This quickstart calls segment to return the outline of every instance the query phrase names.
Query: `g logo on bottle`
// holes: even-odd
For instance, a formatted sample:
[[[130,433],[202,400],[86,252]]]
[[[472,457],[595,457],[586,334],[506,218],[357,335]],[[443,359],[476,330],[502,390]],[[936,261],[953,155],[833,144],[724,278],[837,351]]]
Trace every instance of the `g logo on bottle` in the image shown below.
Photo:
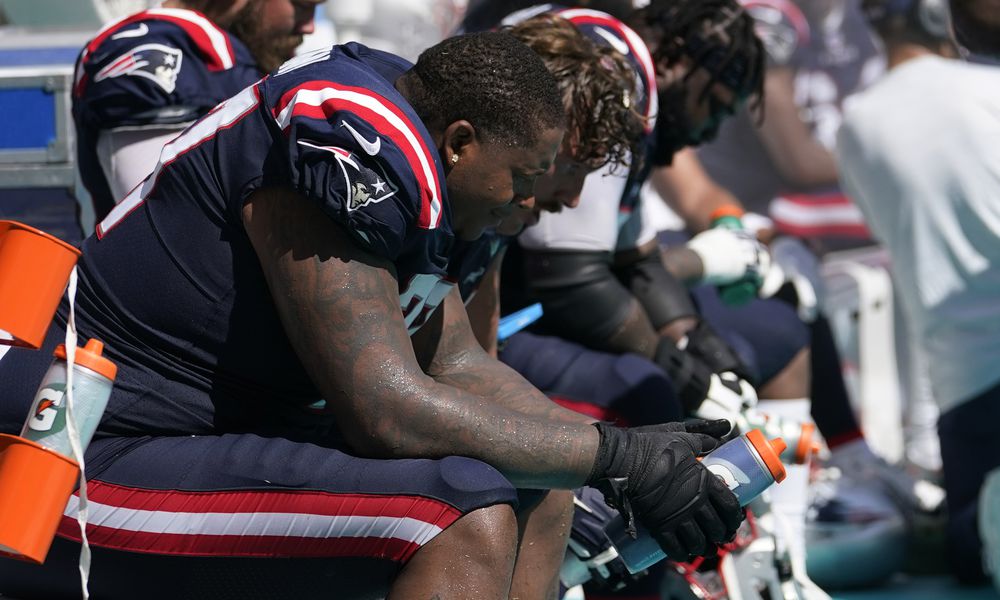
[[[58,424],[55,431],[61,430],[65,423],[65,418],[59,418],[63,413],[63,404],[65,396],[65,383],[54,383],[49,387],[42,388],[38,393],[33,408],[33,415],[28,421],[28,427],[34,431],[43,432],[49,432]]]
[[[721,479],[732,492],[742,486],[750,483],[750,479],[744,471],[734,464],[723,459],[718,459],[709,465],[706,465],[708,470]]]

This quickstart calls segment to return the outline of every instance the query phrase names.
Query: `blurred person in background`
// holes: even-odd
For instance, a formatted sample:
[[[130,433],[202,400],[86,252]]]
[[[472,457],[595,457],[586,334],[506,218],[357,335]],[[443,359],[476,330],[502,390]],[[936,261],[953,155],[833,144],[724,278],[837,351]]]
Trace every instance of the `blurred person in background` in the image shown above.
[[[995,429],[1000,413],[1000,273],[1000,78],[998,68],[956,61],[958,53],[952,41],[946,0],[865,0],[864,9],[887,49],[889,74],[850,102],[838,138],[837,152],[844,189],[861,208],[873,233],[890,253],[896,292],[901,298],[907,325],[925,354],[933,395],[941,409],[938,426],[947,501],[946,556],[954,574],[965,583],[983,580],[982,545],[977,528],[977,502],[986,473],[1000,465],[1000,444]],[[1000,493],[986,499],[994,515],[1000,514]],[[995,547],[1000,534],[998,519],[988,534]]]
[[[167,0],[161,6],[133,14],[106,26],[83,49],[77,60],[72,97],[73,119],[77,134],[77,155],[81,178],[91,197],[97,221],[101,221],[120,200],[154,168],[162,146],[199,117],[292,57],[305,34],[312,32],[315,7],[326,0]]]
[[[540,4],[537,0],[469,0],[462,21],[460,31],[472,31],[486,29],[494,26],[506,17],[517,11],[536,6]],[[561,6],[587,8],[607,13],[619,19],[625,19],[633,10],[637,3],[632,0],[578,0],[574,2],[561,3]]]
[[[757,31],[766,46],[769,61],[765,82],[765,101],[762,121],[746,111],[720,126],[718,138],[694,150],[681,151],[669,168],[658,169],[652,176],[653,186],[693,233],[710,227],[712,210],[731,205],[746,209],[743,224],[757,230],[761,238],[772,242],[772,250],[788,281],[778,294],[797,305],[811,332],[811,414],[832,453],[818,485],[812,486],[808,530],[819,543],[815,557],[835,555],[836,542],[863,541],[855,525],[860,519],[872,523],[865,535],[878,542],[865,547],[882,559],[889,555],[877,548],[897,546],[911,515],[937,509],[941,491],[924,498],[916,494],[916,481],[901,469],[882,461],[867,444],[850,400],[841,369],[841,360],[829,322],[817,308],[817,294],[822,295],[817,254],[835,248],[869,242],[862,215],[838,189],[838,166],[832,148],[845,100],[882,73],[884,62],[856,0],[801,0],[795,3],[775,0],[748,0],[744,4],[757,21]],[[813,572],[827,572],[834,577],[816,579],[824,585],[875,583],[901,565],[901,554],[895,560],[859,560],[859,569],[825,569],[823,560],[811,561]],[[785,235],[775,239],[775,230]]]
[[[327,16],[334,22],[339,42],[358,41],[367,45],[392,52],[409,60],[415,60],[422,50],[448,36],[460,19],[464,9],[464,0],[351,0],[328,3],[325,8]]]

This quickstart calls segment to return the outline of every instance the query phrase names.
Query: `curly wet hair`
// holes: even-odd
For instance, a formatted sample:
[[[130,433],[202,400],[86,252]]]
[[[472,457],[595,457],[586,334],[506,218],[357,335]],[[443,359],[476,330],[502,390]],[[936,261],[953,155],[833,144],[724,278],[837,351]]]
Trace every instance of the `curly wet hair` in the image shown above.
[[[557,82],[536,53],[512,35],[501,32],[480,32],[451,37],[425,50],[406,76],[407,99],[423,122],[431,128],[442,128],[458,120],[466,120],[476,129],[477,135],[485,142],[524,147],[535,145],[539,132],[553,128],[564,129],[566,119]]]
[[[642,133],[644,122],[643,117],[634,109],[632,99],[636,81],[634,71],[623,57],[610,48],[595,44],[568,21],[552,13],[544,13],[521,22],[505,30],[529,46],[542,60],[558,82],[567,116],[567,136],[575,160],[595,169],[608,164],[627,166]]]
[[[765,64],[765,54],[761,41],[755,34],[753,18],[734,0],[652,0],[649,4],[633,13],[627,22],[643,34],[643,38],[651,38],[659,41],[651,48],[654,61],[658,64],[674,65],[685,56],[692,61],[692,71],[699,66],[704,67],[713,77],[701,93],[705,97],[713,85],[721,81],[739,95],[749,99],[752,110],[759,110],[763,97],[763,84]]]

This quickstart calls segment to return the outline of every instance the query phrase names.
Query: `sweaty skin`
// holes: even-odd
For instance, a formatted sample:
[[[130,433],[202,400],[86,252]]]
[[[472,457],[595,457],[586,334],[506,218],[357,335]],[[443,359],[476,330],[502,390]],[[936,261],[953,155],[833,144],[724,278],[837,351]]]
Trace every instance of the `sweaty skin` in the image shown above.
[[[475,338],[469,325],[467,314],[457,287],[446,297],[443,305],[413,337],[414,348],[423,370],[437,381],[492,400],[497,403],[514,411],[548,420],[585,425],[592,423],[593,419],[562,407],[555,403],[508,366],[488,355]]]
[[[324,216],[321,209],[291,190],[271,188],[257,191],[244,206],[243,219],[287,334],[312,380],[333,410],[347,443],[360,455],[380,458],[468,456],[495,466],[517,487],[573,488],[583,484],[593,467],[599,439],[597,429],[585,423],[551,419],[552,403],[488,356],[473,339],[462,303],[450,298],[436,315],[437,340],[420,343],[424,364],[440,381],[424,372],[413,350],[398,303],[398,285],[392,263],[361,251],[340,226]],[[502,399],[503,403],[484,399],[479,393],[488,393]],[[531,398],[546,401],[544,407],[532,405]]]

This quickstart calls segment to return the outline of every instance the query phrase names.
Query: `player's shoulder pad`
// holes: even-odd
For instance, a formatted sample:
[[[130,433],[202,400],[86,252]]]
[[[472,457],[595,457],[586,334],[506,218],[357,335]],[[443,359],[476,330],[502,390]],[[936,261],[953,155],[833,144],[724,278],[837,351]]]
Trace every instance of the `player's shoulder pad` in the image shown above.
[[[346,209],[350,212],[361,210],[373,214],[394,208],[411,212],[417,228],[434,229],[441,223],[444,175],[433,141],[411,107],[377,68],[359,60],[347,49],[333,47],[305,54],[285,64],[271,77],[265,80],[267,101],[275,122],[288,137],[293,171],[315,171],[331,161],[312,160],[324,155],[337,166],[331,176],[338,179],[332,184],[340,190]],[[322,190],[301,189],[305,193],[317,196]],[[391,197],[393,202],[380,206]],[[308,180],[318,180],[315,173]],[[403,195],[413,202],[403,202]]]
[[[810,27],[805,16],[792,0],[741,0],[742,5],[754,19],[756,33],[760,37],[769,57],[770,63],[776,66],[788,65],[797,51],[809,43],[810,35]]]
[[[96,79],[98,73],[105,75],[141,68],[152,72],[158,67],[167,66],[184,52],[196,52],[208,71],[218,71],[230,69],[237,63],[230,34],[198,12],[184,9],[154,8],[131,15],[106,26],[85,46],[78,59],[78,76],[85,74]]]

